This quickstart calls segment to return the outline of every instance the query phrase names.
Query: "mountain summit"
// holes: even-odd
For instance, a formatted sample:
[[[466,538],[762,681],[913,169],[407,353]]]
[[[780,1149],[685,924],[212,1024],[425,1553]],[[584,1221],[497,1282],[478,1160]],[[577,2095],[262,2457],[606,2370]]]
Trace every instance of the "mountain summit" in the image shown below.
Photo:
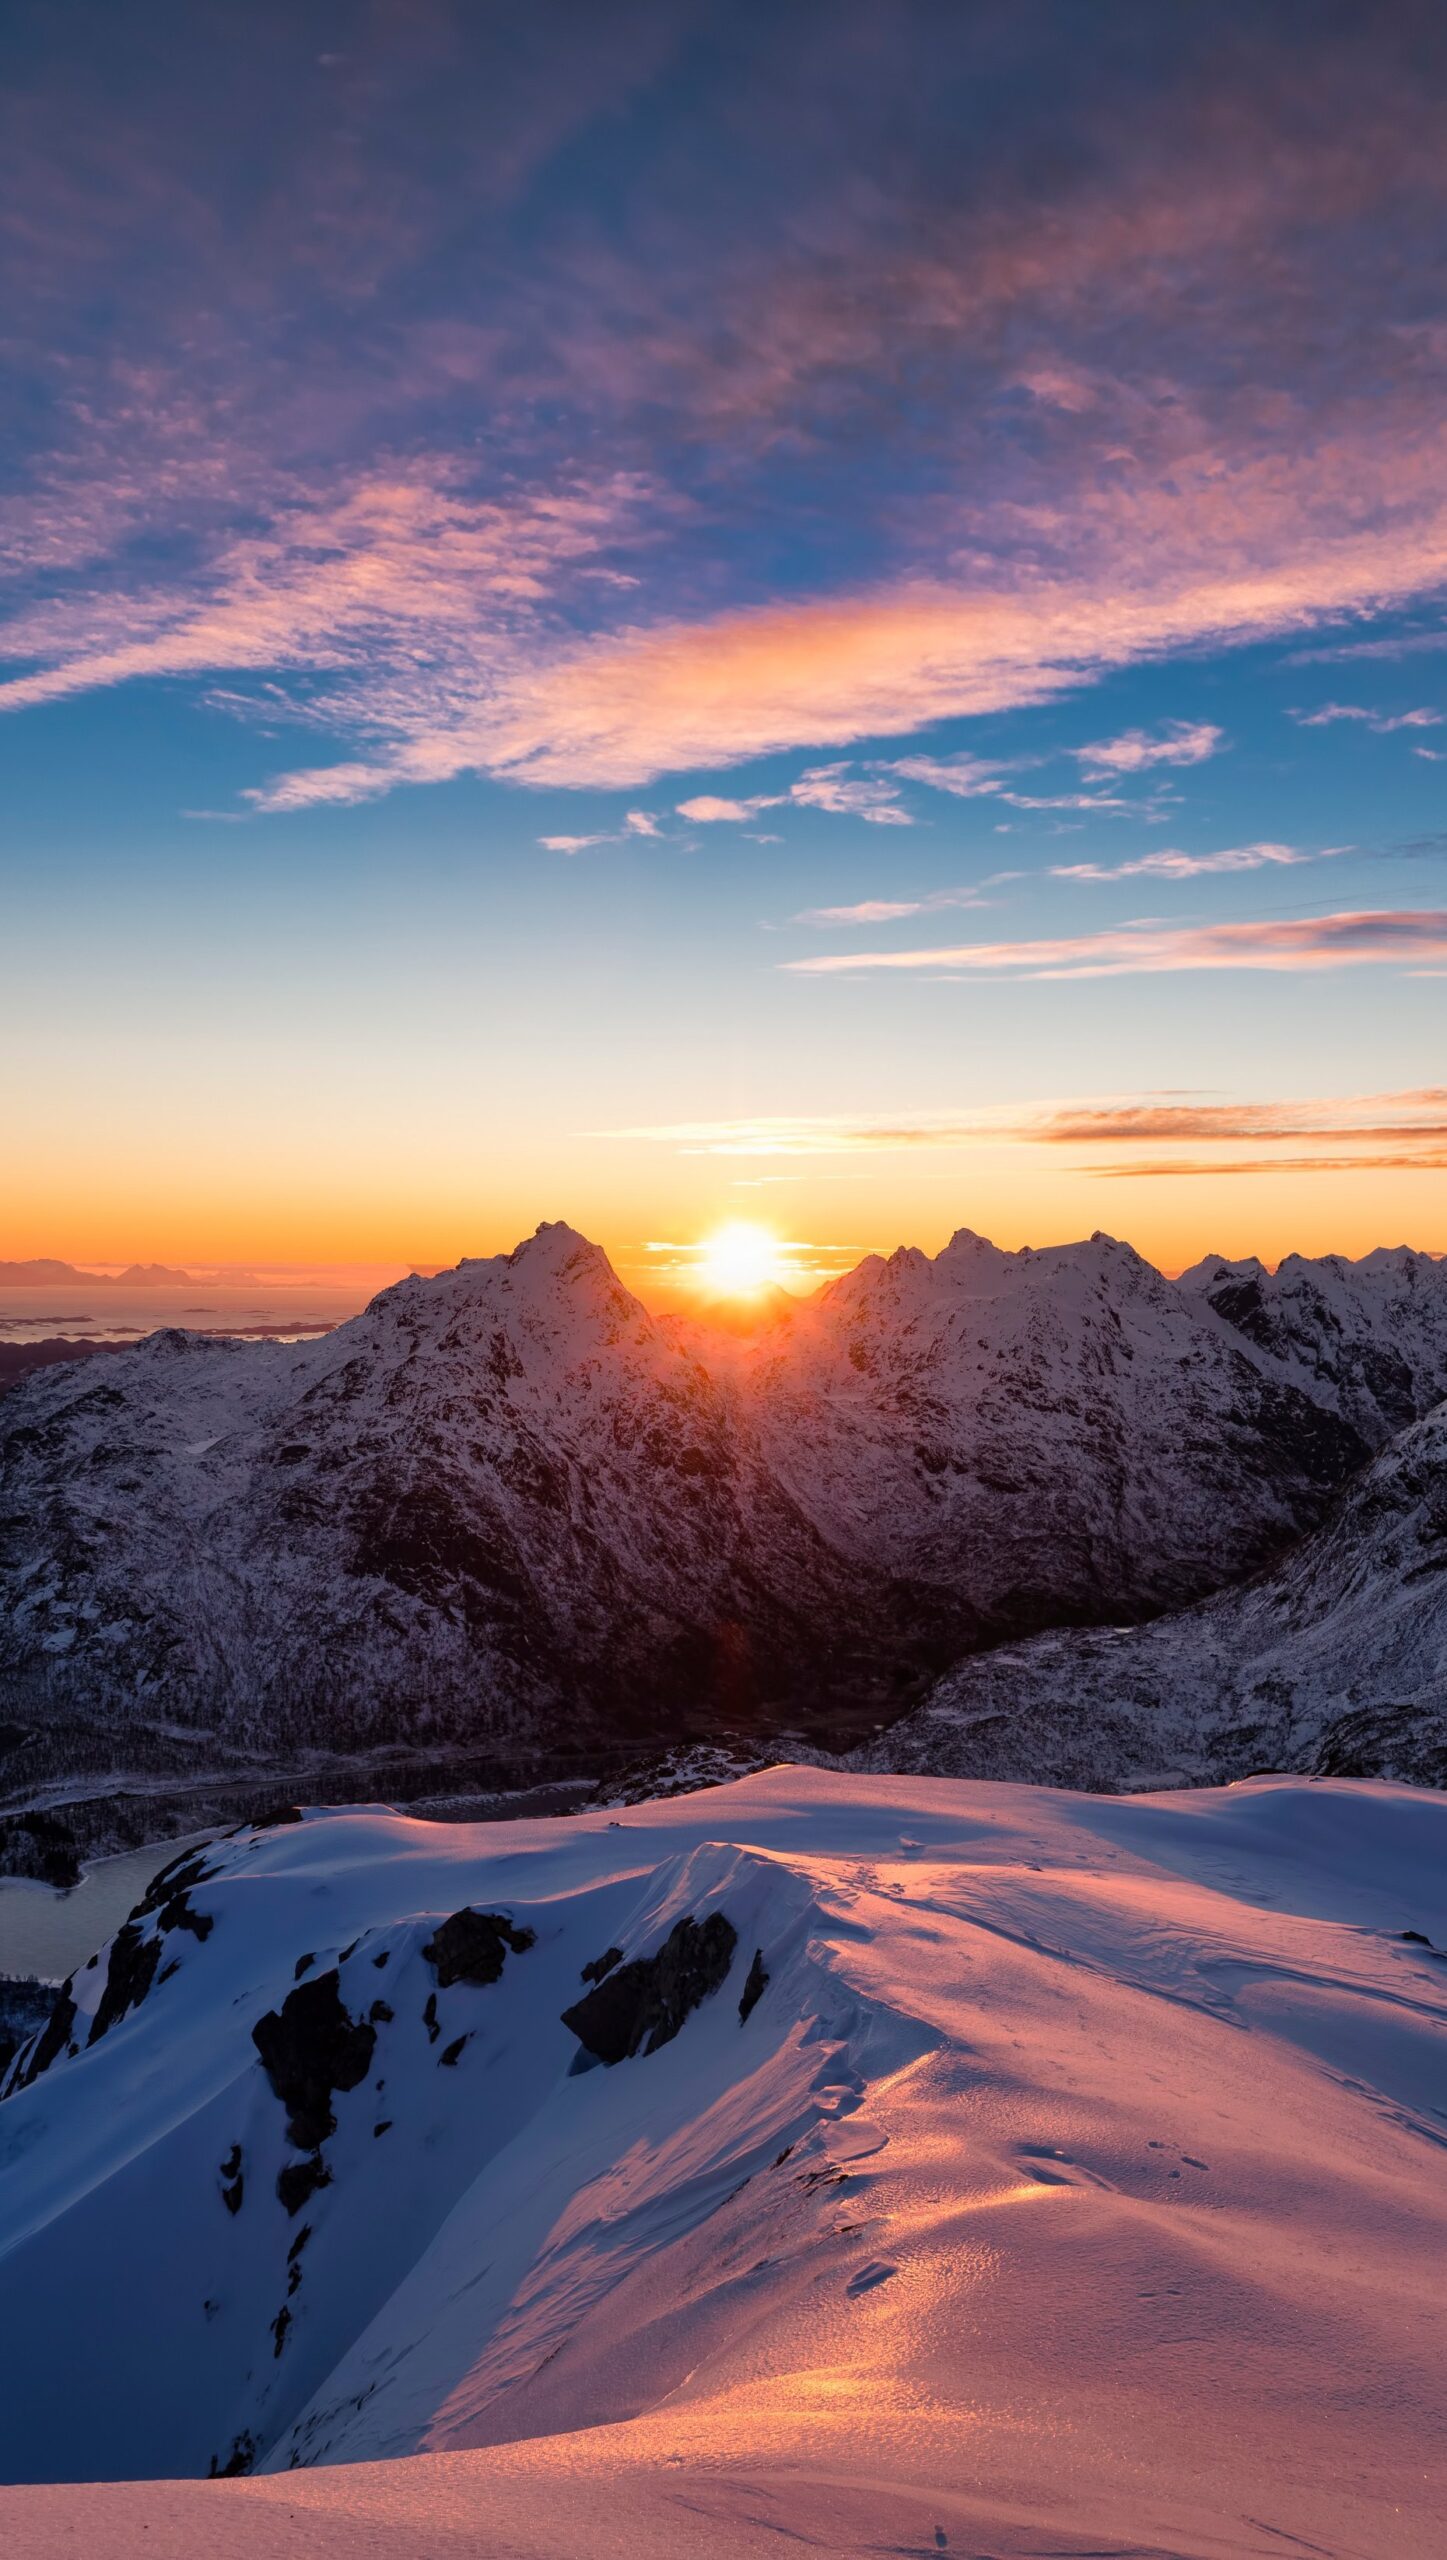
[[[1447,1287],[1427,1256],[1283,1266],[1284,1279],[1213,1262],[1175,1285],[1113,1238],[1007,1253],[963,1229],[940,1254],[876,1257],[747,1337],[678,1314],[657,1319],[622,1285],[600,1248],[559,1221],[504,1254],[396,1283],[347,1324],[305,1344],[217,1339],[170,1328],[121,1355],[43,1372],[0,1401],[0,1672],[7,1680],[4,1811],[85,1794],[84,1771],[105,1770],[107,1797],[269,1772],[382,1750],[443,1769],[464,1752],[511,1768],[589,1766],[617,1745],[791,1727],[832,1748],[886,1722],[963,1655],[1051,1628],[1151,1618],[1267,1565],[1310,1529],[1403,1413],[1426,1409],[1447,1373]]]

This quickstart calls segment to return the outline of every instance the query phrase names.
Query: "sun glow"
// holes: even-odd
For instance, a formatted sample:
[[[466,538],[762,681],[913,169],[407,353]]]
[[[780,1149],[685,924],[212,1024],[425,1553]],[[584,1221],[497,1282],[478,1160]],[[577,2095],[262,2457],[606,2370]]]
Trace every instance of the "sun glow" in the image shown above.
[[[786,1259],[778,1238],[761,1225],[736,1220],[719,1229],[702,1243],[697,1264],[699,1282],[712,1296],[751,1297],[782,1281]]]

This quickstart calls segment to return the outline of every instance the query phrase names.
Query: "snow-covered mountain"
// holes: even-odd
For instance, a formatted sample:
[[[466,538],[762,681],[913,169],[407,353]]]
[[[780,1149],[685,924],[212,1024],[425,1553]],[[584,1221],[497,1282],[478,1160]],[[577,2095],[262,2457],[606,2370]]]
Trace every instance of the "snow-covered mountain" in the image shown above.
[[[0,2267],[9,2355],[0,2407],[0,2478],[137,2486],[0,2490],[0,2541],[29,2560],[90,2548],[113,2560],[385,2551],[391,2560],[676,2554],[1170,2552],[1176,2560],[1257,2560],[1276,2549],[1428,2560],[1443,2512],[1443,2040],[1447,2010],[1447,1800],[1390,1787],[1289,1781],[1131,1801],[790,1770],[608,1817],[472,1828],[411,1822],[379,1807],[301,1817],[216,1842],[160,1874],[15,2067],[0,2118]]]
[[[0,1403],[0,1662],[44,1680],[40,1713],[91,1716],[111,1757],[130,1727],[165,1726],[184,1767],[187,1725],[241,1752],[394,1742],[579,1740],[600,1727],[649,1731],[662,1713],[742,1711],[824,1677],[848,1693],[860,1629],[871,1661],[888,1660],[888,1585],[838,1556],[766,1469],[736,1397],[618,1283],[602,1253],[565,1226],[548,1226],[514,1254],[389,1288],[359,1317],[308,1343],[231,1342],[169,1329],[105,1366],[45,1374]]]
[[[1447,1408],[1446,1404],[1398,1436],[1344,1492],[1329,1519],[1275,1568],[1188,1610],[1137,1627],[1053,1633],[961,1663],[920,1708],[861,1753],[864,1766],[1077,1785],[1150,1786],[1175,1778],[1221,1780],[1268,1768],[1379,1775],[1447,1787]]]
[[[913,1250],[878,1259],[751,1332],[651,1315],[621,1286],[600,1250],[556,1224],[507,1255],[387,1289],[362,1315],[307,1343],[219,1340],[169,1329],[126,1354],[45,1372],[0,1401],[0,1812],[63,1807],[85,1846],[125,1834],[120,1797],[139,1792],[178,1831],[215,1816],[223,1780],[253,1804],[279,1783],[333,1796],[402,1786],[398,1761],[452,1766],[461,1751],[554,1773],[617,1743],[797,1729],[812,1743],[842,1745],[889,1717],[967,1650],[1044,1627],[1135,1618],[1221,1587],[1308,1530],[1382,1434],[1391,1397],[1425,1400],[1447,1359],[1447,1293],[1426,1257],[1379,1257],[1294,1288],[1291,1327],[1264,1337],[1217,1282],[1176,1286],[1112,1240],[1008,1254],[963,1231],[934,1261]],[[393,1755],[385,1777],[358,1773],[365,1753]]]
[[[777,1478],[848,1553],[956,1596],[958,1634],[972,1644],[1018,1628],[1143,1611],[1196,1595],[1247,1569],[1320,1513],[1330,1489],[1366,1455],[1362,1439],[1197,1300],[1186,1296],[1128,1247],[1098,1233],[1084,1244],[1007,1253],[965,1229],[934,1260],[913,1248],[867,1260],[804,1307],[786,1335],[762,1338],[750,1376],[765,1447]]]
[[[1180,1290],[1204,1300],[1259,1351],[1269,1356],[1315,1401],[1350,1422],[1373,1449],[1447,1397],[1447,1260],[1401,1247],[1374,1251],[1356,1262],[1334,1254],[1313,1260],[1290,1254],[1272,1274],[1254,1257],[1233,1263],[1213,1255],[1181,1276]]]

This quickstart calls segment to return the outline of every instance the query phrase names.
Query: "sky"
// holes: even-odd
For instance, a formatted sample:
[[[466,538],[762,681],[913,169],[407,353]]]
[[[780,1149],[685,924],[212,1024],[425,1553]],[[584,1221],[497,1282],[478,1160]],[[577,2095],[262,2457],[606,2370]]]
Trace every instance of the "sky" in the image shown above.
[[[666,1296],[719,1225],[755,1220],[784,1241],[795,1284],[965,1224],[1011,1247],[1109,1230],[1173,1270],[1202,1255],[1447,1246],[1447,159],[1447,16],[1432,3],[1032,0],[646,0],[255,2],[12,0],[0,144],[0,1257],[401,1266],[505,1249],[547,1216],[583,1227],[644,1289]]]

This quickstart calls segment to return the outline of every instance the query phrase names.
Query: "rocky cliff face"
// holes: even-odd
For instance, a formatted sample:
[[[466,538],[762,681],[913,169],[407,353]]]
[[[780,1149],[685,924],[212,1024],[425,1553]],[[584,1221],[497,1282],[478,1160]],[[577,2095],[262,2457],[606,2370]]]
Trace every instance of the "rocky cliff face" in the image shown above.
[[[503,1256],[386,1290],[362,1316],[309,1344],[221,1341],[170,1331],[106,1362],[52,1369],[0,1401],[0,1773],[8,1809],[74,1797],[78,1772],[110,1794],[190,1770],[257,1780],[320,1753],[595,1753],[600,1743],[798,1725],[825,1742],[885,1719],[964,1651],[1053,1626],[1146,1616],[1246,1574],[1314,1525],[1403,1402],[1424,1403],[1447,1360],[1447,1292],[1425,1256],[1308,1268],[1276,1292],[1221,1265],[1176,1286],[1112,1240],[1010,1255],[964,1232],[934,1261],[915,1251],[877,1259],[751,1336],[651,1316],[620,1284],[600,1251],[560,1224]],[[319,1793],[359,1788],[329,1765]]]
[[[1288,1256],[1272,1274],[1255,1258],[1233,1263],[1213,1255],[1183,1275],[1179,1290],[1211,1307],[1254,1351],[1274,1361],[1312,1401],[1347,1421],[1374,1450],[1447,1397],[1447,1260],[1402,1247],[1378,1250],[1355,1262],[1340,1256]]]
[[[1368,1454],[1352,1425],[1314,1401],[1294,1379],[1123,1245],[1099,1234],[1084,1244],[1009,1254],[962,1230],[934,1261],[916,1250],[868,1260],[802,1311],[793,1329],[761,1351],[749,1381],[772,1471],[839,1546],[952,1595],[961,1638],[974,1644],[1025,1627],[1148,1611],[1198,1594],[1247,1569],[1318,1516],[1331,1489]]]
[[[860,1766],[999,1778],[1022,1776],[1068,1786],[1136,1788],[1167,1782],[1218,1782],[1279,1769],[1447,1786],[1447,1409],[1446,1405],[1399,1436],[1342,1495],[1330,1518],[1275,1568],[1194,1608],[1135,1627],[1052,1634],[960,1664],[916,1712],[864,1751]]]
[[[885,1584],[841,1560],[771,1475],[735,1399],[619,1285],[601,1252],[564,1227],[548,1227],[513,1255],[389,1289],[360,1317],[310,1345],[235,1344],[164,1332],[100,1372],[73,1369],[38,1378],[0,1407],[2,1648],[11,1665],[45,1666],[52,1694],[87,1710],[157,1711],[225,1725],[233,1742],[367,1743],[403,1728],[414,1737],[534,1733],[556,1716],[647,1726],[685,1698],[732,1710],[789,1694],[822,1671],[846,1683],[856,1628],[877,1657]]]

